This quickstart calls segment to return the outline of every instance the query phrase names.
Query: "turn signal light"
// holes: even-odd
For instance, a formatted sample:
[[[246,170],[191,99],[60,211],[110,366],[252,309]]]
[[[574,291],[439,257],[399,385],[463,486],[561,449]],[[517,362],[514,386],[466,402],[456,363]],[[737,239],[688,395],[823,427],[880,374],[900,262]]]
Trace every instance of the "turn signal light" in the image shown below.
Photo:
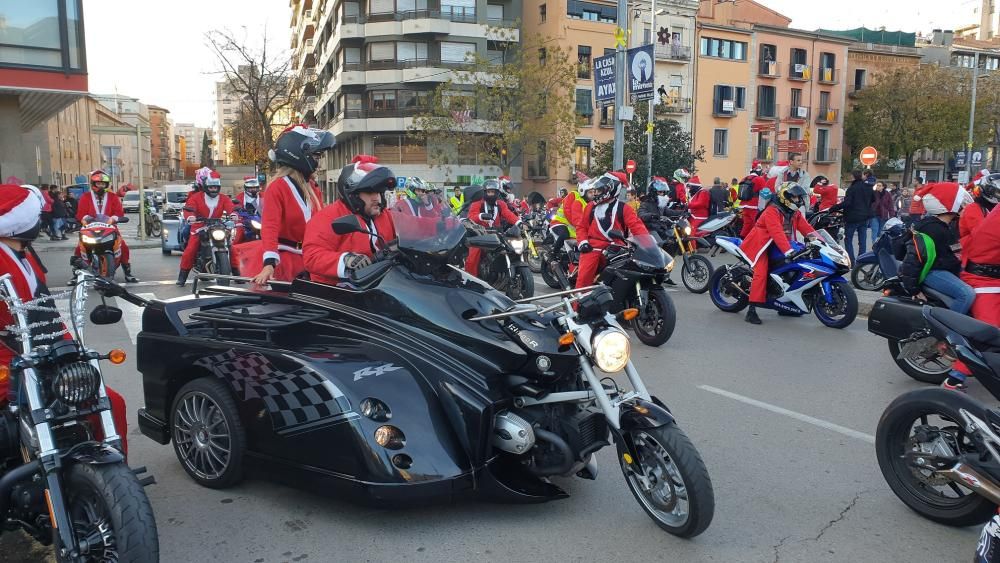
[[[573,332],[568,332],[559,337],[558,343],[563,346],[567,346],[572,344],[575,340],[575,336]]]
[[[111,363],[116,365],[124,363],[126,359],[126,354],[124,350],[118,349],[114,349],[109,352],[108,358]]]
[[[629,308],[622,311],[621,314],[622,319],[626,321],[630,321],[634,319],[638,316],[639,312],[637,308]]]
[[[10,375],[10,370],[9,366],[5,365],[0,365],[0,381],[5,381],[9,379]]]

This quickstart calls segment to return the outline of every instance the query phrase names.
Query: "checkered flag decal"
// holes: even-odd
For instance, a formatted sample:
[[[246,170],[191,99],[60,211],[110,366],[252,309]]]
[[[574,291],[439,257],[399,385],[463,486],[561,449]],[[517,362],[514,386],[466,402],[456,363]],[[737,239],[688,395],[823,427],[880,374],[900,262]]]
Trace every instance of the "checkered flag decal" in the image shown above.
[[[309,368],[302,367],[290,372],[281,371],[263,355],[256,352],[241,353],[232,350],[200,359],[194,364],[207,368],[228,381],[240,400],[261,399],[270,415],[275,432],[282,434],[290,433],[308,426],[345,414],[350,406],[343,393],[328,380]]]

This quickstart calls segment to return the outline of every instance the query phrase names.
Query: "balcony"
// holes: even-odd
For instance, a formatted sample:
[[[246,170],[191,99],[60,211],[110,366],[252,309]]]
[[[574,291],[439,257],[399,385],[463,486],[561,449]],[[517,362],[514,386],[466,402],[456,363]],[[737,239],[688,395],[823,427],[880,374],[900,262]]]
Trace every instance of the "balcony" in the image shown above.
[[[760,61],[758,65],[758,76],[764,78],[777,78],[781,76],[779,63],[775,61]]]
[[[713,103],[713,117],[724,117],[729,118],[736,116],[735,100],[715,100]]]
[[[811,80],[812,74],[812,66],[805,64],[791,63],[789,67],[789,75],[787,79],[797,81],[807,81]]]
[[[866,88],[867,84],[855,84],[851,83],[853,84],[849,84],[848,91],[848,97],[853,98],[857,97],[861,91]]]
[[[820,68],[817,78],[819,83],[822,84],[833,85],[838,83],[838,69],[832,67]]]
[[[758,105],[756,115],[757,120],[775,120],[779,118],[780,114],[780,106],[776,104],[765,105]]]
[[[815,152],[815,156],[813,160],[814,163],[834,163],[840,160],[840,149],[825,147],[818,147]]]
[[[758,145],[755,152],[755,160],[766,162],[771,162],[773,159],[773,147],[769,144],[765,144],[763,145]]]
[[[654,106],[654,110],[655,114],[681,114],[690,113],[692,110],[692,98],[676,98],[664,97],[661,103]]]
[[[793,120],[800,120],[804,121],[809,119],[810,112],[810,108],[805,106],[791,106],[789,113],[789,118]]]
[[[691,60],[691,50],[690,46],[676,45],[668,45],[656,44],[654,49],[656,60],[661,60],[671,62],[683,63]]]
[[[839,118],[839,110],[830,108],[820,108],[816,116],[816,123],[821,124],[834,124],[838,122]]]

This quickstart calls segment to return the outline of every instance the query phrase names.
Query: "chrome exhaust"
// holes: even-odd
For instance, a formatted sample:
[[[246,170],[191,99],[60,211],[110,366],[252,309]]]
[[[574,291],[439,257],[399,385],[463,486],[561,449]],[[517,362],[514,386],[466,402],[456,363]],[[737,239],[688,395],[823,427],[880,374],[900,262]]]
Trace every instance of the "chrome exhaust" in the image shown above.
[[[937,470],[936,474],[946,477],[956,483],[971,489],[978,494],[988,499],[995,504],[1000,505],[1000,487],[991,478],[987,477],[972,467],[962,462],[957,462],[952,468]]]

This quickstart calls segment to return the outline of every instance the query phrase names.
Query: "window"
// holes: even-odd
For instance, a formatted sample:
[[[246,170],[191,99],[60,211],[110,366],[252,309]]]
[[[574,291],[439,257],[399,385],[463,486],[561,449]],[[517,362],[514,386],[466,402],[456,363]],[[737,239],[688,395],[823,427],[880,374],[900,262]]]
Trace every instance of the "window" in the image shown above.
[[[827,162],[833,160],[833,151],[830,150],[829,133],[830,133],[828,129],[817,129],[817,160]]]
[[[854,91],[860,90],[866,85],[867,71],[864,69],[856,69],[854,79]]]
[[[593,110],[592,89],[576,89],[576,113],[581,116],[592,116]]]
[[[392,42],[379,42],[377,43],[370,43],[369,48],[368,63],[374,62],[395,61],[395,44]]]
[[[802,105],[801,100],[802,102],[802,90],[794,87],[791,91],[791,105],[794,107],[798,107]]]
[[[547,156],[547,147],[545,141],[539,141],[537,146],[536,163],[536,177],[548,177],[547,163],[548,165]]]
[[[704,56],[742,61],[746,60],[747,46],[747,42],[741,42],[724,39],[720,39],[702,36],[700,42],[700,54]]]
[[[441,58],[442,62],[458,63],[471,61],[476,51],[476,45],[471,43],[441,42]]]
[[[746,109],[746,87],[735,87],[735,109],[742,110]]]
[[[757,118],[777,118],[776,91],[775,87],[769,86],[758,86],[757,109]]]
[[[830,92],[820,92],[820,98],[819,105],[821,113],[825,113],[830,107]]]
[[[831,53],[823,52],[820,56],[820,70],[829,69],[836,69],[836,58],[835,54]]]
[[[643,30],[643,45],[647,45],[652,43],[651,38],[651,29],[646,25]]]
[[[424,43],[402,42],[396,42],[396,60],[401,62],[418,60],[423,61],[428,59],[428,46]]]
[[[776,62],[776,57],[777,47],[772,44],[761,44],[760,49],[760,61],[763,63],[771,63]]]
[[[811,70],[808,64],[808,55],[805,49],[792,48],[790,51],[791,58],[790,71],[789,77],[795,79],[809,79],[810,77]]]
[[[422,92],[406,90],[401,90],[397,92],[398,106],[401,109],[416,109],[425,108],[428,106],[429,96],[429,92]]]
[[[797,48],[792,48],[790,52],[791,56],[791,62],[795,64],[799,64],[803,65],[807,64],[807,54],[806,50]]]
[[[370,0],[369,10],[369,14],[374,14],[393,13],[396,9],[394,0]]]
[[[355,48],[351,47],[349,48],[345,48],[343,52],[344,62],[346,64],[357,64],[361,63],[361,48]]]
[[[714,92],[713,114],[727,116],[735,114],[734,87],[726,85],[715,85]]]
[[[728,152],[728,129],[714,129],[713,156],[727,156]]]
[[[591,47],[582,45],[578,47],[578,78],[585,79],[591,79]]]
[[[606,56],[611,55],[616,53],[616,49],[612,48],[604,48],[603,54]]]
[[[606,23],[615,23],[617,15],[617,7],[594,3],[582,0],[568,0],[567,5],[567,15],[572,19],[578,19]]]
[[[538,52],[539,60],[539,64],[543,66],[546,64],[547,56],[547,49],[543,47],[539,48]]]
[[[442,14],[452,18],[453,21],[458,21],[475,20],[476,12],[476,0],[444,0],[441,4],[441,8]]]
[[[370,107],[373,112],[382,112],[391,111],[396,109],[396,91],[379,91],[379,92],[370,92],[371,98]]]
[[[588,139],[577,139],[575,144],[574,157],[575,170],[580,171],[586,171],[590,169],[591,163],[591,141]]]
[[[0,10],[3,22],[0,28],[0,65],[23,65],[59,68],[67,71],[82,69],[84,47],[80,33],[80,0],[36,0],[31,2],[5,2]],[[67,43],[62,43],[60,37],[64,24],[67,34]],[[68,58],[68,66],[63,66],[63,54]]]
[[[789,140],[801,140],[801,129],[797,127],[790,127],[788,131],[789,131]]]
[[[539,6],[539,10],[540,20],[542,23],[546,22],[547,16],[547,9],[546,4],[542,4]]]
[[[487,4],[487,14],[488,22],[492,24],[501,23],[504,19],[504,5]]]

